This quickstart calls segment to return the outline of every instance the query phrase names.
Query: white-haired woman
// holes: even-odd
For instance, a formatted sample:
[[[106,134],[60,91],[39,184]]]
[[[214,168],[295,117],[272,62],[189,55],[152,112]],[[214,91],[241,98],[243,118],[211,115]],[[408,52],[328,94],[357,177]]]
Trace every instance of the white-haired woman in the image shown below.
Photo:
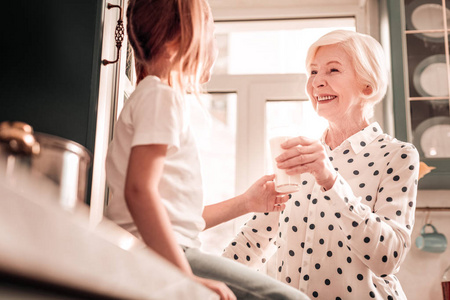
[[[306,62],[308,72],[307,93],[317,113],[328,120],[329,126],[319,141],[300,136],[291,139],[282,144],[286,151],[277,158],[279,168],[285,169],[288,174],[301,174],[303,183],[300,191],[293,194],[284,211],[255,215],[244,226],[233,242],[225,249],[224,256],[255,267],[266,260],[264,251],[273,243],[278,247],[275,253],[277,279],[301,290],[313,299],[407,299],[395,274],[410,248],[410,236],[414,221],[419,163],[418,151],[411,144],[399,141],[383,132],[378,123],[369,123],[374,107],[385,95],[388,79],[388,73],[381,45],[370,36],[350,31],[338,30],[322,36],[309,49]]]

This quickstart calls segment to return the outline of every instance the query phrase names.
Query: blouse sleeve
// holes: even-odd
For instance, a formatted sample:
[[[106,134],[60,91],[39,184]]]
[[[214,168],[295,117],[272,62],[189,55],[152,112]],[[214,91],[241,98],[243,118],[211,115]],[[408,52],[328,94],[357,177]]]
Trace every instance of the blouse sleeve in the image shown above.
[[[222,256],[229,258],[256,269],[260,267],[265,263],[266,259],[265,255],[269,252],[274,238],[278,229],[279,212],[272,212],[270,213],[257,213],[241,227],[241,230],[229,245],[226,247]]]
[[[378,276],[390,274],[397,270],[404,259],[411,245],[410,237],[414,219],[417,189],[419,165],[419,155],[414,146],[407,144],[401,147],[393,156],[383,172],[380,171],[381,179],[377,193],[376,202],[373,208],[361,203],[361,197],[356,197],[348,183],[339,175],[332,189],[322,192],[325,199],[330,201],[341,228],[347,236],[347,245],[360,260]]]

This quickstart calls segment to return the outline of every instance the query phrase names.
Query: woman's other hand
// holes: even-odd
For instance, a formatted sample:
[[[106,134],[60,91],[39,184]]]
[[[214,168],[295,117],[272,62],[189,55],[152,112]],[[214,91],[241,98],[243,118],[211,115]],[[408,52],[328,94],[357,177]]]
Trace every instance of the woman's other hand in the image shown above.
[[[297,136],[288,140],[280,145],[287,150],[276,158],[277,166],[281,169],[285,169],[288,175],[292,175],[304,173],[311,173],[315,178],[317,183],[327,190],[332,188],[337,177],[337,173],[330,161],[323,145],[320,141],[301,136]]]
[[[264,212],[281,211],[285,209],[285,204],[290,198],[288,194],[282,194],[275,191],[275,185],[273,181],[276,175],[272,174],[273,175],[266,175],[257,180],[243,195],[245,199],[246,207],[247,212]]]

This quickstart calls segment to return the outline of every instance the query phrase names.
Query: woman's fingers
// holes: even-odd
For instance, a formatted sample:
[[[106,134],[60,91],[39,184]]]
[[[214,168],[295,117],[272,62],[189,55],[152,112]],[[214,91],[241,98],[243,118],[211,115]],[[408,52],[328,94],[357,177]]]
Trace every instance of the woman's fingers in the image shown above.
[[[286,160],[290,159],[294,157],[300,157],[309,154],[319,152],[323,152],[324,150],[321,144],[317,141],[318,142],[307,145],[300,145],[289,148],[277,157],[276,156],[276,161],[278,162],[282,162]]]
[[[313,162],[306,163],[298,165],[296,165],[285,170],[288,175],[293,175],[297,174],[306,173],[316,174],[319,168],[318,165],[317,161],[313,161]]]
[[[281,169],[288,169],[293,167],[311,163],[312,163],[320,158],[320,153],[314,152],[316,153],[301,154],[297,156],[294,156],[285,160],[282,162],[277,163],[277,167]]]
[[[292,175],[304,173],[309,173],[314,176],[318,184],[330,187],[334,182],[336,178],[336,172],[328,157],[325,148],[319,140],[315,140],[300,136],[288,140],[281,145],[286,150],[276,158],[278,168],[285,170],[288,175]]]
[[[302,146],[306,146],[311,144],[315,142],[315,140],[302,136],[299,136],[289,139],[281,144],[281,147],[285,149],[288,149],[292,147],[300,145]]]

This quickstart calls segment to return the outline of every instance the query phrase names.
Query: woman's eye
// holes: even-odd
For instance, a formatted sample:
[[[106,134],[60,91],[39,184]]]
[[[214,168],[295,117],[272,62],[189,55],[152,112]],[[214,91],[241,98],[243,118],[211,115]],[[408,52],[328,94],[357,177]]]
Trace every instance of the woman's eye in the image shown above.
[[[334,68],[333,68],[329,71],[332,72],[339,72],[339,70]]]
[[[309,73],[312,75],[316,75],[317,73],[317,71],[313,70]]]

